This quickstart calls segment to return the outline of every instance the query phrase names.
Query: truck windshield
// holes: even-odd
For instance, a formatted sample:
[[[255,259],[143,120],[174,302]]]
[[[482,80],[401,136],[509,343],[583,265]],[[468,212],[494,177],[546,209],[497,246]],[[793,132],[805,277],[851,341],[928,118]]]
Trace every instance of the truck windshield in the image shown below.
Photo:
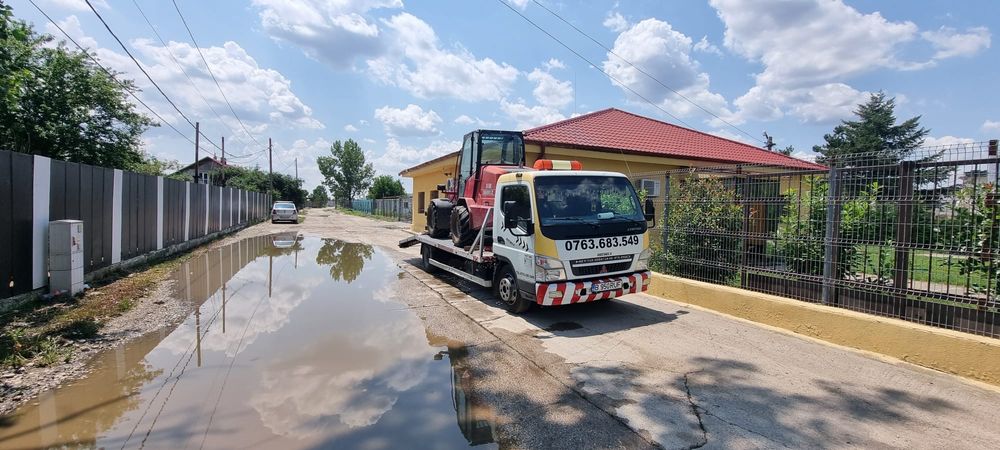
[[[524,153],[524,146],[522,138],[519,134],[508,133],[484,132],[480,136],[482,148],[480,159],[480,164],[511,165],[518,165],[522,162]]]
[[[540,223],[543,227],[561,224],[582,222],[594,224],[618,222],[640,222],[645,223],[638,199],[632,186],[625,178],[601,176],[542,176],[535,179],[536,200]]]

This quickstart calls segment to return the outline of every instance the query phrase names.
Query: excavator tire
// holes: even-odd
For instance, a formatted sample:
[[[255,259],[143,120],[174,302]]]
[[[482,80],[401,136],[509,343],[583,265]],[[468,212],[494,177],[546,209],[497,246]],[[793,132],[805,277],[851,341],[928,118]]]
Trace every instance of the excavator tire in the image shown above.
[[[463,205],[459,205],[452,208],[450,222],[450,233],[453,243],[459,247],[464,247],[470,245],[476,237],[478,230],[472,229],[472,219],[471,214],[467,207]]]

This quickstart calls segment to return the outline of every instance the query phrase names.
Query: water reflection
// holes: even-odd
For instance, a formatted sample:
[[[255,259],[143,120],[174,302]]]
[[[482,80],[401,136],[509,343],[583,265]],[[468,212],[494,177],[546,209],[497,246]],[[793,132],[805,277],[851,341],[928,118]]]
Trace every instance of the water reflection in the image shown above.
[[[0,448],[70,445],[113,448],[146,446],[154,448],[205,447],[370,447],[429,446],[439,448],[459,448],[493,442],[493,430],[488,412],[471,393],[471,372],[462,362],[462,346],[426,334],[421,319],[398,303],[398,270],[392,260],[370,246],[309,238],[291,234],[250,238],[188,260],[174,273],[176,297],[193,305],[193,314],[173,330],[160,331],[98,357],[93,374],[77,383],[44,394],[37,405],[28,405],[0,423]]]
[[[329,239],[323,239],[323,245],[316,257],[317,264],[328,265],[330,276],[337,281],[353,282],[357,278],[365,264],[372,257],[373,249],[370,245],[344,242],[339,240]]]

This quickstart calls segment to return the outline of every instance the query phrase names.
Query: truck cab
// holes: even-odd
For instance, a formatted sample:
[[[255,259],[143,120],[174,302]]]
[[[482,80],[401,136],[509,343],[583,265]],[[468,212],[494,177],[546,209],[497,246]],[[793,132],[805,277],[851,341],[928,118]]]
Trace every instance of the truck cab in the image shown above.
[[[652,211],[643,208],[630,181],[620,173],[574,170],[545,170],[564,163],[567,169],[578,169],[571,161],[542,161],[532,171],[506,173],[497,179],[492,229],[493,233],[492,251],[497,267],[493,283],[499,299],[515,312],[525,309],[532,303],[543,305],[558,305],[606,299],[646,290],[649,282],[648,262],[650,257],[647,220],[652,220]]]

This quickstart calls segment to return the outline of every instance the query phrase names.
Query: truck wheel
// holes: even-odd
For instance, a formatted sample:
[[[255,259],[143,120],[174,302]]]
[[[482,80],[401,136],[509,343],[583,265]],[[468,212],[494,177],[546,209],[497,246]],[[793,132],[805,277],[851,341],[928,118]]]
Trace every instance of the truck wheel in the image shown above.
[[[429,273],[436,273],[439,269],[435,266],[430,263],[432,256],[433,248],[426,244],[421,244],[421,265],[424,270]]]
[[[522,297],[519,292],[516,274],[510,265],[505,264],[501,269],[494,283],[494,290],[497,297],[510,313],[519,314],[528,310],[533,304]]]
[[[428,207],[426,215],[427,223],[427,228],[429,236],[436,239],[444,238],[448,236],[449,232],[449,227],[446,220],[450,219],[450,211],[440,206],[437,201],[432,201]]]
[[[470,245],[476,237],[477,231],[472,228],[472,220],[470,212],[466,206],[458,205],[453,208],[451,214],[450,232],[453,243],[459,247],[464,247]]]

